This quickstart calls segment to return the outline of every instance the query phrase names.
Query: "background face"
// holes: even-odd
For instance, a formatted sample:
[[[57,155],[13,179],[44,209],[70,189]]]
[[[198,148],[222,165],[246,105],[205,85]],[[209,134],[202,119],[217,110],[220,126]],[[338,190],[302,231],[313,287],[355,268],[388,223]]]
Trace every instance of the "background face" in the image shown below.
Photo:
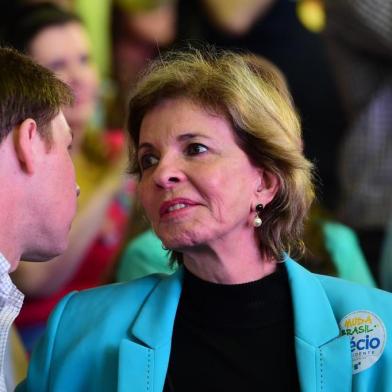
[[[33,40],[30,46],[30,53],[33,58],[42,65],[52,70],[60,79],[71,87],[75,95],[75,101],[73,106],[64,109],[64,114],[70,126],[74,129],[86,126],[94,111],[98,90],[98,78],[96,69],[92,61],[90,53],[90,44],[85,30],[82,25],[76,22],[72,22],[64,25],[49,27],[41,31]]]
[[[139,188],[140,198],[154,229],[165,245],[171,249],[184,250],[188,247],[210,245],[217,241],[229,241],[253,238],[254,231],[249,222],[253,215],[252,208],[260,181],[259,170],[252,165],[244,152],[236,144],[231,126],[225,118],[209,113],[185,99],[165,100],[147,113],[142,122],[138,157],[142,172]]]
[[[130,89],[134,84],[138,74],[145,68],[150,60],[159,54],[160,49],[168,47],[175,40],[176,24],[176,9],[175,5],[169,2],[160,6],[142,11],[134,12],[118,9],[112,22],[115,31],[112,44],[113,50],[113,65],[114,75],[121,93],[124,97],[128,95]]]

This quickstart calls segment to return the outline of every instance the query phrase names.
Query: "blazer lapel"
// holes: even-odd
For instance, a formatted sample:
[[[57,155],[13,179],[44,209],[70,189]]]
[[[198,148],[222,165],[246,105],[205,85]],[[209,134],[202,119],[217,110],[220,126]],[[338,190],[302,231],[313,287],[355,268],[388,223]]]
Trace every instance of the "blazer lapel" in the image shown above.
[[[119,363],[118,392],[161,392],[163,388],[167,370],[170,353],[173,326],[181,290],[182,271],[181,269],[169,277],[159,282],[146,300],[131,329],[130,339],[125,339],[121,342],[119,354]]]
[[[340,331],[328,298],[323,287],[318,279],[314,275],[287,257],[286,263],[293,300],[296,354],[301,390],[305,392],[323,391],[340,392],[351,392],[352,366],[350,344],[348,336],[340,336]]]

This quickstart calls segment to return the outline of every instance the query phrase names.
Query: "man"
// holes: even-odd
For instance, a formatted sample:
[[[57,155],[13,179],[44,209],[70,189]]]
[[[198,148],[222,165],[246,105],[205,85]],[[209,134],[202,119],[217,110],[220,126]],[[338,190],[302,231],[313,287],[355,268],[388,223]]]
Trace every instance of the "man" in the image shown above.
[[[16,269],[20,260],[39,261],[49,260],[64,251],[67,245],[70,226],[76,211],[76,201],[79,191],[75,181],[75,172],[69,153],[72,142],[72,134],[60,108],[72,102],[72,94],[67,86],[56,78],[50,71],[36,64],[29,58],[11,49],[0,48],[0,392],[7,390],[5,351],[9,330],[22,305],[23,296],[12,283],[8,274]]]

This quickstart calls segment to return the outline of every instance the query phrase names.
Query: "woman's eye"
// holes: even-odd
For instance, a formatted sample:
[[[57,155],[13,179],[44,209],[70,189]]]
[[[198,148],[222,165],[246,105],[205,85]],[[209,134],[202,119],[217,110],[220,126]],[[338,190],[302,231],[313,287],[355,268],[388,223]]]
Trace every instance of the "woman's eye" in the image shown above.
[[[143,170],[145,170],[154,165],[158,163],[158,158],[151,154],[146,154],[142,156],[139,161],[140,167]]]
[[[91,56],[88,54],[84,54],[80,56],[80,62],[83,64],[90,64],[91,60]]]
[[[188,155],[196,155],[204,153],[208,151],[208,148],[202,144],[197,143],[193,143],[193,144],[188,145],[186,151]]]
[[[63,60],[55,60],[48,64],[47,67],[48,68],[52,71],[54,72],[58,72],[64,69],[66,65],[66,62]]]

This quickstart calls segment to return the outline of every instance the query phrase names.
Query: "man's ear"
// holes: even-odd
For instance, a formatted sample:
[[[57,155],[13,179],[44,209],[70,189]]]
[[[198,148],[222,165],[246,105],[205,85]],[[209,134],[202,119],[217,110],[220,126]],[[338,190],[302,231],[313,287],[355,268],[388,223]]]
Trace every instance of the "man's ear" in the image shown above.
[[[32,118],[26,119],[20,124],[14,128],[13,133],[14,144],[17,157],[20,163],[22,169],[28,174],[34,174],[35,169],[36,151],[36,144],[41,137],[38,133],[37,126],[36,122]]]
[[[257,189],[257,202],[263,204],[264,206],[270,203],[274,198],[280,187],[280,181],[277,175],[271,172],[264,169],[259,169],[259,181]]]

